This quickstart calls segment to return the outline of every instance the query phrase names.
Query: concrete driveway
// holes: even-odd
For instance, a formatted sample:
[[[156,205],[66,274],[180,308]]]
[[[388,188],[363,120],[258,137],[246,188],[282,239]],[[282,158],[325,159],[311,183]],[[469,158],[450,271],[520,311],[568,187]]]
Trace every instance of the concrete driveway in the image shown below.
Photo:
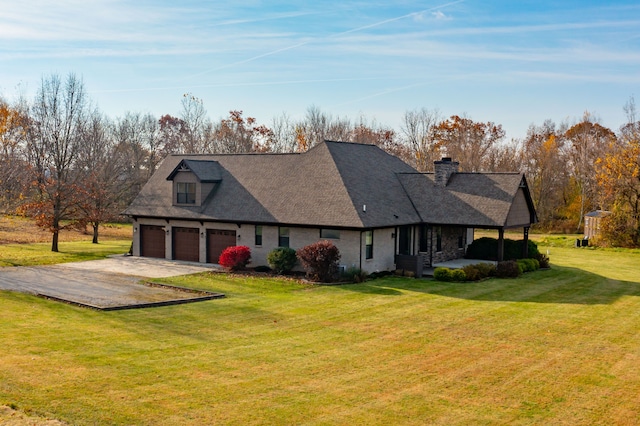
[[[60,264],[48,266],[22,267],[10,267],[0,268],[0,290],[10,290],[28,293],[102,310],[125,309],[183,303],[225,297],[221,294],[197,291],[168,286],[151,286],[141,283],[146,278],[157,278],[189,274],[214,270],[215,266],[147,258],[120,255],[101,260]]]

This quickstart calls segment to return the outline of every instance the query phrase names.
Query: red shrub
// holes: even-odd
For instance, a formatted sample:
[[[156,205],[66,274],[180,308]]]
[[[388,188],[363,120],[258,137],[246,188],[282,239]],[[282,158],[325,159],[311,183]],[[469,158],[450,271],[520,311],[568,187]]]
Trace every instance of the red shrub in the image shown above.
[[[309,278],[323,282],[331,282],[337,274],[338,270],[338,262],[341,256],[337,247],[332,242],[324,240],[314,243],[297,250],[297,255],[301,263],[305,269]]]
[[[251,252],[249,247],[245,246],[230,246],[225,249],[222,253],[219,258],[219,264],[224,267],[232,271],[244,269],[251,259]]]

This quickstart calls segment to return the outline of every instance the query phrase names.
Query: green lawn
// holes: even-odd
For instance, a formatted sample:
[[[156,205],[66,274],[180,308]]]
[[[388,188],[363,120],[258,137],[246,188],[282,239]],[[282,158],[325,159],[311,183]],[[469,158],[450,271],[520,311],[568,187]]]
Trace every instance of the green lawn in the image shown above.
[[[548,244],[553,270],[535,272],[515,280],[491,280],[467,285],[389,277],[356,285],[318,287],[283,280],[247,278],[205,274],[164,280],[171,283],[226,293],[228,298],[192,304],[131,311],[97,312],[16,293],[0,293],[0,403],[28,413],[78,424],[146,424],[150,425],[253,424],[379,424],[492,425],[503,424],[632,425],[640,423],[640,253],[570,248]]]
[[[109,240],[96,244],[92,244],[91,241],[79,241],[63,242],[59,243],[59,252],[51,252],[51,243],[15,244],[4,244],[0,245],[0,267],[5,266],[22,266],[43,265],[99,259],[114,254],[121,254],[129,252],[131,244],[131,239],[126,240]]]

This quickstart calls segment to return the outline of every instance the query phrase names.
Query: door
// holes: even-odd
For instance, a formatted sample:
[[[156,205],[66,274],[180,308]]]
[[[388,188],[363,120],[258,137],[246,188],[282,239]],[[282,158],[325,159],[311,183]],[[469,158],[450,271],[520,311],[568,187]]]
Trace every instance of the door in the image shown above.
[[[197,262],[199,261],[199,228],[193,228],[173,227],[173,259],[178,260]]]
[[[152,225],[140,225],[140,255],[144,257],[165,258],[165,232],[164,227]]]
[[[233,230],[221,230],[209,229],[207,232],[207,262],[217,264],[221,254],[227,247],[236,245],[236,232]]]

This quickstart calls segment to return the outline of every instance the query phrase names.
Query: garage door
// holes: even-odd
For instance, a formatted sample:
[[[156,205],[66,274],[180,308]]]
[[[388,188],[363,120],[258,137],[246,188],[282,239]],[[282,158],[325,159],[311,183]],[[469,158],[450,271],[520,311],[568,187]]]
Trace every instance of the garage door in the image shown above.
[[[207,241],[208,245],[207,250],[208,255],[207,258],[207,262],[217,264],[220,256],[224,249],[230,246],[236,246],[236,232],[232,230],[219,230],[209,229],[207,232]]]
[[[140,250],[141,256],[159,258],[165,258],[165,231],[162,226],[146,225],[141,225],[140,228],[141,235],[140,236],[141,252]]]
[[[178,260],[198,262],[199,260],[199,228],[193,228],[173,227],[173,259]]]

